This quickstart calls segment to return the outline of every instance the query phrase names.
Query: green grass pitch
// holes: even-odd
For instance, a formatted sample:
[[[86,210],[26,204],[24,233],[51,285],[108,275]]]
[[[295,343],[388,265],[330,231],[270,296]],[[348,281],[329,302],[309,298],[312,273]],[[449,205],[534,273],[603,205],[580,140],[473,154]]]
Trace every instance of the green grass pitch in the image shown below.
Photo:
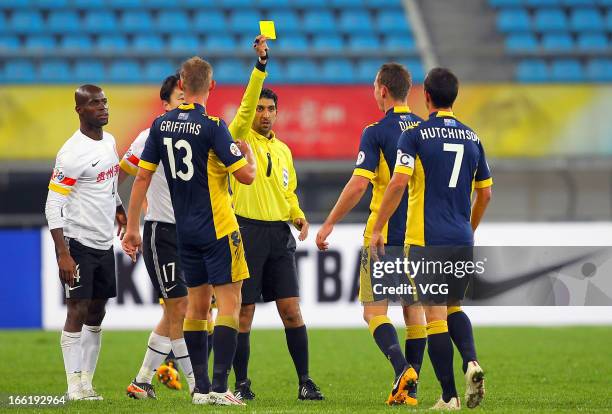
[[[223,412],[274,413],[307,412],[338,413],[404,412],[417,410],[408,406],[386,407],[384,403],[392,382],[392,371],[365,328],[361,329],[313,329],[309,331],[310,345],[311,375],[327,397],[324,402],[301,402],[297,400],[296,378],[282,330],[257,330],[252,333],[250,375],[257,398],[246,407],[197,407],[190,404],[188,393],[169,390],[155,382],[159,400],[134,401],[125,397],[125,388],[140,366],[148,335],[146,331],[104,331],[102,349],[94,384],[106,400],[71,403],[61,411],[113,413],[125,412],[140,413]],[[477,410],[490,412],[612,412],[612,329],[608,327],[501,328],[476,328],[475,333],[479,357],[486,373],[486,399]],[[0,331],[0,349],[4,368],[0,391],[4,402],[7,395],[61,395],[66,389],[58,332],[26,331]],[[435,402],[440,392],[426,354],[419,389],[419,410],[428,408]],[[16,409],[2,405],[0,412],[53,412],[54,408]],[[455,351],[456,381],[461,397],[464,389],[458,355]]]

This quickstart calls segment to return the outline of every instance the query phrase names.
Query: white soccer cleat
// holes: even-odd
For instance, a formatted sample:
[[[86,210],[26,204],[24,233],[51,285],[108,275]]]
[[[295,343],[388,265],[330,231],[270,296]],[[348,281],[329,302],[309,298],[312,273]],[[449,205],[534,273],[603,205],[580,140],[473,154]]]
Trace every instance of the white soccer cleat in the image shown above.
[[[449,402],[444,402],[444,401],[441,396],[437,403],[429,409],[432,410],[444,410],[448,411],[453,410],[460,410],[461,408],[460,401],[458,397],[454,397],[449,400]]]
[[[230,405],[245,406],[247,405],[237,398],[232,392],[228,390],[224,393],[210,392],[209,395],[210,404],[215,405]]]
[[[210,405],[211,403],[209,396],[209,394],[206,394],[194,392],[192,398],[192,403],[198,405]]]
[[[466,388],[465,395],[466,404],[468,408],[475,408],[480,404],[484,397],[485,392],[484,381],[484,372],[477,361],[469,361],[465,375]]]
[[[82,399],[85,400],[95,400],[99,401],[103,400],[103,397],[96,392],[93,388],[89,388],[91,389],[83,389],[82,392]]]
[[[64,395],[67,401],[74,401],[83,400],[84,397],[83,396],[82,390],[79,389],[79,390],[71,392],[66,392]]]

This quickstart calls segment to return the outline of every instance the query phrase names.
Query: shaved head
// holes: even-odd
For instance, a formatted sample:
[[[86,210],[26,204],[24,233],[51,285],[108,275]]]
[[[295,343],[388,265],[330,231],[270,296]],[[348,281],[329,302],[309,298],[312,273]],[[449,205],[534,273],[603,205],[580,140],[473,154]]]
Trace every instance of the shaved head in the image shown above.
[[[101,88],[95,85],[85,84],[76,89],[75,94],[75,109],[78,114],[82,127],[84,123],[94,128],[100,128],[108,123],[108,102],[104,92]]]
[[[97,94],[103,92],[101,88],[95,85],[88,84],[80,86],[76,89],[75,94],[75,104],[78,106],[85,105],[91,97],[92,95]]]

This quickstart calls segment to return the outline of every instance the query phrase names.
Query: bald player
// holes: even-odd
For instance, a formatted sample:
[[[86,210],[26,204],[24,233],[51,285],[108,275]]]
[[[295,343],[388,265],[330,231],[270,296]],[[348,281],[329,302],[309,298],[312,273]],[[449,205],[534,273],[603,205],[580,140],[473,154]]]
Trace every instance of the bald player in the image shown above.
[[[127,223],[127,217],[117,190],[117,178],[119,171],[119,163],[114,136],[102,130],[109,120],[108,102],[103,90],[95,85],[83,85],[75,91],[75,109],[79,117],[80,127],[64,144],[58,152],[50,183],[45,212],[57,255],[59,277],[65,291],[67,316],[60,340],[68,386],[67,400],[100,400],[104,399],[94,390],[92,383],[101,344],[101,324],[105,315],[105,306],[108,299],[116,296],[115,262],[113,248],[114,226],[115,220],[119,225],[118,236]]]

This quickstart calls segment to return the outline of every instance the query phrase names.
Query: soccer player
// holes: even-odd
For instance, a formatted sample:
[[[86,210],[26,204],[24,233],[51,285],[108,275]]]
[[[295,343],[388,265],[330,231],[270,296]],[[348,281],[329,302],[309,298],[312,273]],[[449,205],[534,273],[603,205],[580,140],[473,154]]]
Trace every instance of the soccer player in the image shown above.
[[[323,400],[323,395],[309,375],[307,330],[301,315],[299,303],[299,291],[295,259],[296,242],[286,221],[291,222],[300,232],[298,237],[300,241],[306,240],[309,225],[302,210],[296,194],[297,180],[290,149],[275,134],[272,129],[277,116],[278,96],[270,89],[260,89],[250,97],[253,101],[252,111],[245,112],[241,123],[230,127],[233,137],[243,137],[253,150],[258,168],[256,181],[250,186],[242,184],[235,178],[230,179],[235,210],[243,238],[246,257],[251,277],[243,282],[242,299],[237,349],[233,364],[236,378],[235,395],[244,400],[251,400],[255,398],[248,375],[248,365],[250,353],[250,332],[255,310],[255,303],[263,297],[264,302],[274,301],[284,326],[287,345],[298,375],[298,400]]]
[[[383,228],[401,202],[406,186],[410,188],[407,229],[408,257],[411,262],[441,261],[455,263],[473,260],[473,234],[483,216],[491,196],[492,180],[482,144],[476,133],[457,119],[451,110],[458,93],[458,79],[449,69],[435,68],[428,73],[424,83],[425,99],[431,117],[419,125],[404,132],[399,139],[397,160],[393,176],[386,190],[372,234],[371,245],[374,252],[384,250]],[[427,294],[419,296],[424,305],[427,323],[428,352],[437,377],[442,387],[442,396],[433,409],[460,410],[460,403],[455,386],[453,370],[453,349],[447,321],[447,306],[463,299],[468,277],[459,278],[433,270],[414,274],[417,285],[423,286],[433,281],[448,284],[448,294]],[[484,394],[483,380],[484,374],[477,361],[468,316],[466,321],[455,321],[458,330],[469,330],[469,340],[464,333],[458,332],[469,345],[459,341],[458,346],[462,353],[471,348],[466,365],[466,396],[468,407],[472,408],[479,404]],[[472,205],[470,198],[474,189],[476,194]]]
[[[151,334],[142,367],[134,381],[128,386],[127,395],[136,398],[155,398],[155,392],[151,384],[152,377],[168,353],[173,352],[173,366],[179,364],[187,379],[190,392],[195,388],[195,382],[182,330],[187,302],[187,288],[182,276],[177,254],[175,220],[168,187],[164,173],[163,166],[159,166],[152,178],[151,185],[147,193],[148,208],[145,218],[143,254],[148,273],[159,296],[163,301],[163,316],[156,328]],[[254,48],[258,58],[256,66],[253,70],[243,100],[236,116],[229,126],[230,131],[243,122],[245,111],[254,112],[257,103],[247,97],[259,93],[266,75],[265,68],[267,61],[267,46],[265,37],[260,36],[255,39]],[[160,96],[165,112],[169,112],[179,106],[184,100],[183,91],[178,87],[179,75],[173,75],[166,78],[160,90]],[[132,175],[137,174],[140,158],[149,134],[148,127],[134,141],[120,163],[123,170]],[[207,326],[210,354],[214,324],[211,311],[207,318]],[[173,367],[169,365],[160,371],[163,378],[172,376]],[[176,381],[167,381],[165,385],[172,387],[180,383]]]
[[[232,174],[242,183],[251,184],[255,177],[255,165],[250,147],[242,141],[234,142],[224,121],[206,113],[205,106],[214,84],[211,65],[197,56],[182,63],[179,86],[183,89],[185,102],[176,109],[156,119],[153,123],[139,163],[139,169],[132,188],[129,212],[134,216],[130,221],[122,245],[127,254],[134,255],[142,242],[139,232],[139,217],[142,203],[158,164],[162,161],[175,215],[179,259],[188,289],[188,304],[183,327],[184,335],[196,382],[192,400],[193,404],[245,405],[228,390],[227,381],[236,347],[242,280],[249,277],[241,236],[231,204],[227,174]],[[212,384],[209,380],[207,369],[207,317],[209,312],[213,286],[218,308],[214,339],[214,360]]]
[[[370,270],[369,243],[385,189],[391,178],[397,152],[397,145],[401,132],[423,120],[410,111],[407,103],[408,95],[411,85],[411,75],[405,67],[396,63],[385,63],[379,70],[374,81],[374,96],[379,108],[386,115],[381,120],[366,127],[362,135],[355,169],[351,178],[345,187],[337,202],[317,234],[316,242],[319,250],[326,250],[329,244],[326,240],[333,230],[334,225],[356,206],[371,182],[374,187],[370,208],[370,213],[364,233],[364,242],[362,252],[362,261],[368,265],[360,266],[360,300],[364,305],[364,318],[377,344],[394,368],[396,379],[387,403],[392,404],[404,403],[416,406],[416,378],[421,365],[425,347],[425,324],[421,306],[404,304],[404,313],[407,334],[405,346],[406,356],[402,354],[395,329],[387,315],[388,299],[385,295],[377,295],[373,292]],[[382,231],[384,243],[403,251],[405,233],[407,204],[407,191],[401,194],[400,205]],[[412,382],[409,394],[403,390],[407,382]]]
[[[114,221],[119,223],[119,235],[128,221],[117,191],[117,178],[119,171],[119,161],[114,137],[102,129],[108,122],[109,115],[107,99],[102,89],[93,85],[82,85],[75,92],[76,111],[79,115],[80,127],[59,150],[50,183],[45,212],[57,255],[60,279],[65,291],[67,314],[60,341],[68,385],[67,396],[69,400],[103,400],[93,387],[92,382],[101,346],[101,324],[105,315],[105,305],[108,299],[116,296],[115,261],[113,249]]]

